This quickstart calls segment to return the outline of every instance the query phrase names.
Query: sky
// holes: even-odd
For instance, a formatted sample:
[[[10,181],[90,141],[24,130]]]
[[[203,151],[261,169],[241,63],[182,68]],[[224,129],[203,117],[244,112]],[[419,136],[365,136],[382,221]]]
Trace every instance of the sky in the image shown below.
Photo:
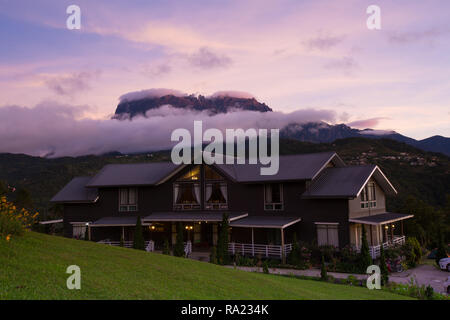
[[[450,10],[450,2],[409,0],[387,1],[376,0],[308,1],[223,0],[155,1],[138,0],[120,1],[114,0],[102,1],[66,0],[50,1],[0,0],[0,124],[0,137],[8,137],[8,147],[0,148],[4,152],[28,152],[26,144],[38,135],[39,125],[48,129],[41,139],[60,134],[58,120],[74,129],[70,139],[76,139],[88,122],[94,131],[101,127],[117,125],[108,123],[121,97],[127,93],[154,88],[164,88],[190,94],[212,95],[221,91],[237,91],[268,104],[281,118],[299,111],[330,123],[346,123],[354,127],[393,130],[419,140],[434,135],[450,136]],[[81,30],[68,30],[66,8],[74,3],[81,8]],[[369,30],[366,25],[368,5],[377,4],[381,10],[381,30]],[[49,148],[34,148],[29,153],[40,154]]]

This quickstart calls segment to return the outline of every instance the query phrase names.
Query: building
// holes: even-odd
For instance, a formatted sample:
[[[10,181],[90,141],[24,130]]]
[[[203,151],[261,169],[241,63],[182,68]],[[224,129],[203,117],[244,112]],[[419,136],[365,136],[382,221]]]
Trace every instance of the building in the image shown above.
[[[160,250],[165,240],[173,245],[176,237],[176,226],[179,221],[183,224],[184,238],[193,251],[206,251],[217,243],[219,226],[224,213],[228,215],[230,226],[230,253],[285,257],[290,250],[294,232],[299,240],[338,247],[349,245],[360,247],[362,228],[364,224],[372,254],[375,258],[379,253],[380,246],[404,242],[402,221],[413,216],[386,212],[385,195],[394,195],[398,193],[377,165],[347,166],[334,151],[310,154],[279,156],[280,171],[274,176],[260,176],[260,164],[175,165],[171,162],[130,164],[108,164],[93,177],[76,177],[53,197],[52,201],[64,205],[64,230],[67,237],[83,237],[85,233],[91,240],[118,244],[121,238],[128,244],[133,240],[134,228],[139,217],[144,227],[144,236],[150,250]]]

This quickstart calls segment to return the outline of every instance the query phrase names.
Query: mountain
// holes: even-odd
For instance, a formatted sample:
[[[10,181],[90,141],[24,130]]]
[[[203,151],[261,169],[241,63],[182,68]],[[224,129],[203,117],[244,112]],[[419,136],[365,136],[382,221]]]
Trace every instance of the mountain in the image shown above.
[[[144,116],[147,111],[158,108],[165,105],[170,105],[175,108],[185,108],[200,111],[207,111],[211,114],[226,113],[232,109],[237,109],[262,112],[269,112],[273,111],[266,104],[258,102],[255,98],[244,98],[228,96],[205,97],[201,95],[197,96],[193,95],[183,96],[178,96],[170,94],[162,96],[146,97],[133,100],[121,100],[116,109],[114,118],[119,119],[128,119],[140,115]]]
[[[331,125],[323,122],[311,122],[309,123],[293,123],[288,125],[281,129],[280,136],[284,138],[297,140],[306,142],[321,143],[329,143],[339,139],[357,137],[361,137],[375,139],[389,139],[408,144],[424,151],[437,152],[450,156],[450,138],[439,136],[435,136],[422,140],[417,140],[400,134],[394,131],[390,131],[367,129],[361,130],[352,128],[344,124]]]

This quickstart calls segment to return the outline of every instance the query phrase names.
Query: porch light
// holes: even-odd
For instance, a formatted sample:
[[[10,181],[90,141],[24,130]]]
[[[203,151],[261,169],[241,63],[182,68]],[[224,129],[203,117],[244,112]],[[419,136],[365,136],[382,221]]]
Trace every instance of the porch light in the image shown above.
[[[393,224],[390,226],[393,228],[395,228],[395,225]]]
[[[151,230],[155,230],[157,228],[153,225],[151,225],[150,228]]]
[[[388,229],[388,225],[385,225],[385,229],[387,230]]]
[[[185,229],[188,230],[192,230],[193,228],[193,226],[186,226]]]

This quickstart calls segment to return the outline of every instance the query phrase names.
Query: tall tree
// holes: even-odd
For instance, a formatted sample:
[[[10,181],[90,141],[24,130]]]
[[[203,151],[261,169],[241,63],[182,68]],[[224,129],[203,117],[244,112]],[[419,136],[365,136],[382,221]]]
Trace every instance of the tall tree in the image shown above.
[[[382,285],[386,285],[388,283],[389,275],[386,263],[385,253],[382,245],[380,248],[380,265],[381,277]]]
[[[367,272],[366,271],[368,266],[372,265],[372,258],[370,254],[367,238],[366,232],[365,229],[364,224],[362,224],[362,242],[360,252],[359,263],[360,261],[360,271],[363,273]]]
[[[143,236],[142,224],[141,221],[140,216],[138,216],[137,219],[134,236],[133,244],[133,248],[136,249],[141,250],[145,250],[145,244]]]
[[[217,247],[217,257],[218,263],[224,265],[229,263],[228,243],[229,229],[228,215],[224,212],[222,221],[220,226],[219,237]]]
[[[177,223],[177,227],[176,242],[173,251],[174,256],[180,257],[184,256],[184,246],[183,227],[180,221]]]

